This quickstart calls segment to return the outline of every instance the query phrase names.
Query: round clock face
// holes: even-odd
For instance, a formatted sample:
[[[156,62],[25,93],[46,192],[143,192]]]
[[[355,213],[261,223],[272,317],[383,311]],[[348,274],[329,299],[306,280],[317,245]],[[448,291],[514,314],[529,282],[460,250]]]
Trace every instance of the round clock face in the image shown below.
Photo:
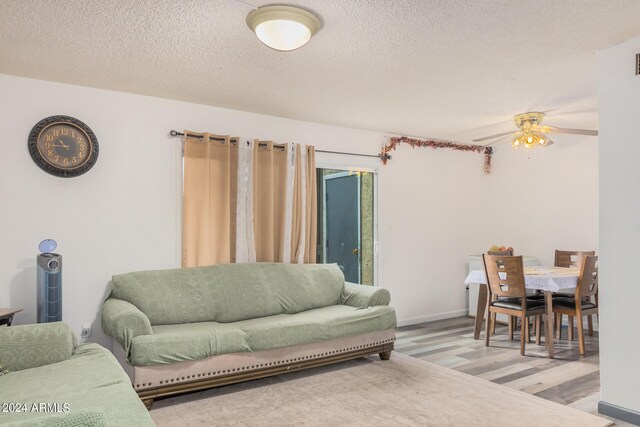
[[[37,141],[37,145],[40,156],[44,158],[50,164],[61,168],[70,169],[84,165],[89,158],[88,154],[91,152],[91,143],[85,132],[64,124],[53,124],[41,131]]]
[[[53,175],[64,177],[71,177],[80,175],[88,171],[97,161],[98,149],[97,139],[89,127],[82,122],[74,118],[66,116],[53,116],[40,121],[33,129],[29,138],[29,148],[32,158],[40,168]]]

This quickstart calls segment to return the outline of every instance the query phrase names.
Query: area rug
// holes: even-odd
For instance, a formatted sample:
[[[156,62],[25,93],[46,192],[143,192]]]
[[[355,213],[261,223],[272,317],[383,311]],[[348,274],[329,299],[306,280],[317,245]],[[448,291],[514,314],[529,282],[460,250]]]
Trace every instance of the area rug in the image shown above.
[[[414,426],[611,426],[609,420],[549,401],[475,377],[394,352],[390,361],[380,361],[375,355],[334,365],[209,390],[156,401],[150,414],[158,426],[369,426],[373,425]]]

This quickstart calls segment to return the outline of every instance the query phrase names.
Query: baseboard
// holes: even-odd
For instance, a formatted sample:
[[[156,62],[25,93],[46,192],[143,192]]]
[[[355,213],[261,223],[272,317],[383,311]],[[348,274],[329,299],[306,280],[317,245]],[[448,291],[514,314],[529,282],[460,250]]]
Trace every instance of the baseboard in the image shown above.
[[[417,316],[411,318],[401,319],[397,322],[399,327],[422,323],[430,322],[440,320],[457,317],[465,316],[469,313],[467,309],[462,309],[453,311],[441,313],[430,315]]]
[[[616,405],[601,401],[599,401],[598,406],[598,412],[604,415],[629,423],[640,426],[640,412],[618,406]]]

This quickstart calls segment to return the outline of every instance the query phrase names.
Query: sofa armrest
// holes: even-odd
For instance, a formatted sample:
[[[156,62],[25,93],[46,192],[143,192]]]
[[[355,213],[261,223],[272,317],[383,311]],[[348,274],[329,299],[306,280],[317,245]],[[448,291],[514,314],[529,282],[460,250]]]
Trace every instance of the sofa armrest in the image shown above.
[[[64,361],[71,357],[76,346],[76,339],[71,329],[66,323],[58,322],[35,324],[6,327],[0,327],[0,367],[10,372],[22,370]]]
[[[345,282],[341,298],[341,303],[347,305],[355,307],[364,308],[381,305],[389,305],[390,299],[390,294],[387,289],[364,285],[354,284],[355,283]]]
[[[126,301],[113,298],[108,298],[103,305],[102,316],[102,328],[105,333],[118,341],[125,350],[128,358],[131,342],[136,336],[143,335],[152,335],[153,331],[148,317],[134,305]]]

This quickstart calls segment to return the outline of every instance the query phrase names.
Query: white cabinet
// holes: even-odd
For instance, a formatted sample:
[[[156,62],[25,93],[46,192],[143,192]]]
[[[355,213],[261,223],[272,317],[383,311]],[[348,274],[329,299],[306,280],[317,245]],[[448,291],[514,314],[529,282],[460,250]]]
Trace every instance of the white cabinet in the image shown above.
[[[468,298],[469,316],[475,317],[477,308],[478,292],[479,284],[468,284]],[[466,275],[471,271],[476,270],[483,270],[484,267],[481,255],[470,255],[468,261]],[[523,256],[523,262],[524,266],[538,266],[539,262],[537,258],[533,257]],[[497,320],[506,323],[507,321],[507,316],[499,314],[497,316]]]

